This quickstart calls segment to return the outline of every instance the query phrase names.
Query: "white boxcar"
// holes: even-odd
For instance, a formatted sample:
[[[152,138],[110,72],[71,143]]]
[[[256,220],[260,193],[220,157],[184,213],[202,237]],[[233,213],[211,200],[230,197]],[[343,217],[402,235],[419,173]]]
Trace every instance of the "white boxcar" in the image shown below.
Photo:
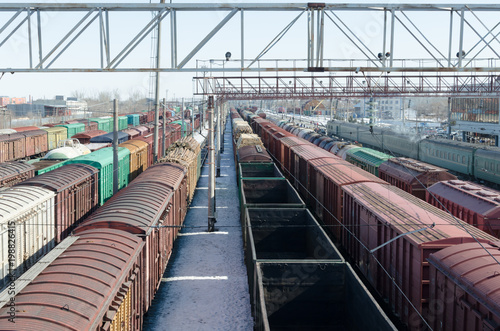
[[[17,186],[0,192],[0,232],[1,256],[0,289],[10,282],[10,274],[17,278],[21,275],[54,247],[55,242],[54,193],[44,188]]]

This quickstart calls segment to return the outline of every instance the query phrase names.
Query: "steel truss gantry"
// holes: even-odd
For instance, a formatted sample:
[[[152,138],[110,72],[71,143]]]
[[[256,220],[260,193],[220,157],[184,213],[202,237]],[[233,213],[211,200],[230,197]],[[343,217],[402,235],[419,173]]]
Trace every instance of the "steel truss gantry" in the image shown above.
[[[410,74],[404,73],[373,75],[360,74],[340,75],[272,76],[205,77],[195,77],[195,94],[199,95],[212,94],[218,95],[226,99],[237,100],[262,99],[298,99],[321,98],[366,97],[375,96],[379,97],[404,96],[440,96],[485,97],[500,96],[500,76],[496,75],[473,74],[465,75],[441,74]]]
[[[220,68],[211,68],[213,72],[291,71],[300,72],[434,72],[438,71],[455,73],[472,72],[500,72],[499,23],[489,27],[483,13],[499,13],[500,4],[445,4],[303,3],[165,3],[150,4],[138,3],[2,3],[0,7],[0,14],[3,18],[0,27],[0,72],[132,72],[147,71],[170,72],[203,72],[207,69],[195,65],[193,60],[210,40],[231,20],[239,19],[241,32],[238,59],[233,59]],[[161,22],[166,20],[169,31],[161,37],[170,45],[170,51],[161,62],[162,67],[154,68],[123,64],[137,48],[148,47],[148,43],[141,43]],[[183,48],[179,42],[177,15],[190,12],[221,13],[223,17],[217,25],[207,33],[202,25],[192,36],[198,42],[194,48]],[[245,15],[256,12],[292,13],[284,19],[276,15],[276,25],[284,28],[275,36],[258,37],[269,38],[269,43],[261,51],[249,48],[249,36],[253,25],[260,24],[259,20],[245,20]],[[283,50],[281,40],[295,26],[303,27],[307,40],[298,40],[295,47],[300,48],[304,59],[284,62],[270,61],[266,55],[271,48]],[[80,50],[87,55],[85,61],[79,58],[69,65],[60,59],[83,37],[84,31],[98,31],[88,41],[98,46],[91,52],[99,52],[98,57]],[[346,13],[359,15],[370,14],[370,24],[380,26],[382,30],[375,46],[368,43],[366,38],[360,35],[355,19],[347,18]],[[126,45],[114,44],[116,27],[120,22],[120,15],[141,12],[149,15],[136,15],[141,27],[137,32],[121,31],[129,41]],[[350,43],[349,47],[365,57],[357,60],[348,57],[333,59],[329,56],[330,44],[341,38]],[[79,15],[72,26],[61,25],[62,36],[44,28],[41,16],[47,13],[56,13],[50,20],[57,20],[70,14]],[[20,33],[27,42],[26,53],[22,60],[9,56],[8,43]],[[399,44],[410,38],[425,57],[422,61],[412,62],[410,53],[405,53]],[[438,32],[444,33],[447,42],[436,42],[432,35]],[[428,16],[423,27],[414,14]],[[408,38],[399,37],[403,32]]]

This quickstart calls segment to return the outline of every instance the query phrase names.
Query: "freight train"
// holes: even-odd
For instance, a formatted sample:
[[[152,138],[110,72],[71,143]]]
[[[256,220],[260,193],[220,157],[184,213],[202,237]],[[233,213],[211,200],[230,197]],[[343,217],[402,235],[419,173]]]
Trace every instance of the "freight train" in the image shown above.
[[[366,330],[375,327],[379,330],[395,330],[394,326],[365,287],[309,211],[305,208],[305,204],[296,191],[278,170],[258,136],[249,133],[251,129],[235,110],[230,110],[233,127],[233,142],[236,161],[245,255],[253,316],[255,320],[254,330],[293,329],[335,329]]]
[[[179,153],[171,150],[167,155],[166,161],[150,166],[129,184],[78,225],[62,244],[68,243],[69,247],[51,262],[20,291],[20,283],[15,283],[19,292],[14,299],[15,304],[3,302],[4,307],[0,309],[0,329],[4,330],[13,328],[28,330],[138,330],[142,328],[143,316],[148,310],[161,281],[162,276],[171,254],[174,241],[186,215],[190,191],[198,179],[200,163],[192,167],[191,162],[198,163],[199,158],[178,159]],[[78,166],[91,172],[94,179],[91,184],[81,187],[76,183],[77,190],[90,191],[89,185],[97,186],[97,169],[85,164],[71,164],[50,172],[46,175],[62,172],[65,168]],[[19,185],[11,190],[25,190],[25,194],[37,194],[39,190],[50,191],[48,187],[36,187]],[[186,140],[172,148],[184,150],[199,143]],[[62,198],[66,200],[68,210],[75,211],[76,206],[69,202],[75,200],[63,194]],[[94,189],[92,200],[98,206],[98,193]],[[48,199],[54,199],[54,192],[45,192],[39,196],[49,195]],[[81,203],[86,203],[90,197],[79,196]],[[168,156],[176,154],[176,159],[170,163]],[[54,202],[42,206],[49,210]],[[100,176],[108,176],[101,169]]]
[[[430,329],[449,330],[472,330],[484,325],[498,327],[500,318],[500,300],[490,295],[490,286],[482,286],[479,281],[490,276],[471,275],[479,262],[493,275],[500,274],[500,267],[487,251],[493,251],[498,239],[460,220],[400,189],[303,139],[297,137],[267,120],[253,119],[252,125],[256,128],[267,150],[274,158],[285,175],[300,193],[311,210],[320,220],[334,240],[341,245],[367,280],[388,303],[393,312],[412,330]],[[446,254],[452,255],[456,251],[462,251],[471,245],[475,247],[486,247],[481,252],[485,260],[457,264],[446,260]],[[454,293],[447,290],[446,284],[454,284],[458,290]]]
[[[500,192],[494,190],[475,183],[459,180],[445,169],[413,159],[401,157],[396,157],[368,148],[336,141],[331,143],[332,139],[325,136],[318,135],[312,130],[299,127],[274,119],[275,123],[282,125],[286,130],[290,131],[346,160],[386,181],[391,184],[422,199],[433,205],[450,213],[456,217],[498,238],[500,233]],[[257,123],[261,120],[256,118],[253,123]]]
[[[77,120],[71,120],[64,123],[56,124],[48,124],[43,127],[29,126],[3,130],[0,130],[0,163],[17,160],[34,158],[43,156],[49,151],[58,147],[61,141],[71,138],[82,138],[81,143],[88,143],[91,141],[85,141],[85,137],[89,135],[93,138],[113,131],[113,120],[110,116],[101,118],[96,118]],[[127,130],[129,126],[136,127],[140,125],[146,125],[154,121],[154,112],[150,111],[143,114],[133,114],[118,117],[118,130]],[[169,112],[166,113],[170,116],[165,118],[165,124],[176,124],[180,125],[184,122],[183,132],[187,134],[191,131],[192,127],[190,118],[182,121],[180,115],[174,116]],[[199,114],[195,116],[194,128],[199,126]],[[131,139],[130,132],[126,132],[130,138],[126,140]],[[151,132],[151,127],[147,129]]]
[[[2,252],[3,252],[0,277],[0,289],[8,282],[8,274],[21,275],[70,233],[77,224],[113,196],[113,147],[108,147],[88,154],[69,159],[39,170],[37,177],[27,178],[33,175],[34,169],[25,167],[18,163],[4,163],[5,167],[0,167],[0,171],[10,175],[4,177],[4,185],[13,185],[13,187],[2,190],[1,209],[6,211],[0,217],[3,224],[14,222],[16,234],[16,259],[9,265],[7,253],[8,237],[10,233],[6,228],[1,232]],[[122,189],[153,164],[153,137],[151,135],[126,141],[118,146],[118,190]],[[187,138],[181,138],[180,125],[165,126],[169,131],[165,141],[166,146],[174,145],[180,139],[184,145]],[[162,135],[158,136],[159,151],[163,150]]]
[[[366,146],[370,146],[380,150],[387,151],[391,154],[412,158],[444,168],[481,180],[500,185],[500,148],[442,139],[433,139],[396,133],[389,129],[374,127],[370,129],[367,125],[362,125],[337,121],[327,121],[327,134],[358,142]]]

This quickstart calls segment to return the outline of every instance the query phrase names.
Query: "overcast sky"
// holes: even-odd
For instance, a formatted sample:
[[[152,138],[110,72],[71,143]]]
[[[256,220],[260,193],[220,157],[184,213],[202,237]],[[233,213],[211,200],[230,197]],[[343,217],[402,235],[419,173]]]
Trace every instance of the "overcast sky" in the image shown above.
[[[56,95],[70,96],[74,91],[92,96],[103,90],[118,90],[123,100],[135,91],[148,96],[150,73],[60,73],[56,74],[40,73],[28,74],[24,73],[6,74],[0,79],[0,95],[16,97],[52,98]],[[245,58],[253,60],[262,50],[298,13],[294,12],[284,13],[269,12],[245,13]],[[182,60],[227,13],[223,12],[178,13],[178,63]],[[209,59],[223,59],[226,52],[231,51],[233,59],[240,59],[240,17],[238,13],[226,25],[185,67],[193,67],[203,63],[210,67]],[[55,63],[52,67],[99,67],[100,61],[98,26],[96,22]],[[343,12],[338,14],[375,54],[382,50],[383,13],[361,13]],[[151,13],[137,13],[133,14],[111,13],[110,17],[112,58],[151,18]],[[302,15],[299,20],[271,51],[266,54],[267,59],[306,59],[306,38],[307,34],[306,15]],[[84,14],[54,12],[44,15],[42,21],[44,53],[52,48]],[[431,42],[447,52],[448,36],[449,14],[443,13],[428,17],[421,13],[406,13]],[[0,67],[29,67],[28,54],[27,29],[25,24],[0,50]],[[324,57],[339,59],[364,58],[362,53],[327,19]],[[194,73],[161,73],[161,97],[192,97]],[[431,58],[419,44],[400,26],[396,25],[395,58]],[[151,38],[147,37],[119,67],[151,67]],[[163,20],[161,58],[162,66],[170,64],[170,18]],[[498,23],[499,13],[478,14],[489,29]],[[470,49],[479,40],[467,26],[465,32],[467,43],[463,49]],[[486,30],[469,12],[467,17],[481,34],[485,34]],[[0,13],[0,22],[5,22],[11,17],[12,13]],[[458,16],[454,17],[454,34],[458,36]],[[36,39],[36,20],[32,19],[32,28]],[[141,1],[107,1],[133,4]],[[35,41],[33,55],[37,61],[37,45]],[[429,3],[455,3],[452,1],[429,1]],[[6,36],[7,30],[0,35],[0,43]],[[255,3],[255,1],[234,1],[238,3]],[[355,1],[362,3],[380,3],[375,1]],[[215,62],[212,67],[221,66],[221,62]],[[496,1],[481,1],[481,3],[496,3]],[[188,1],[204,3],[217,1]],[[421,3],[421,1],[408,1],[405,3]],[[494,44],[494,48],[499,49],[500,43]],[[384,1],[384,3],[399,3],[396,1]],[[486,50],[483,57],[491,55]],[[56,1],[61,2],[82,2],[78,1]],[[36,2],[56,2],[40,0]],[[452,48],[458,50],[458,44]],[[231,77],[237,74],[225,74]],[[477,46],[476,51],[483,47]]]

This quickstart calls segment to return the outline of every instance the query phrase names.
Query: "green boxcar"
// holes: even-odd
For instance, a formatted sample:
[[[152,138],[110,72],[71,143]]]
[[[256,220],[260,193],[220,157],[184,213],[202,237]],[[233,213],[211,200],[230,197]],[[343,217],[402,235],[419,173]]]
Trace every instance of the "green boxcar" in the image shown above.
[[[284,177],[274,163],[270,162],[271,163],[239,163],[238,168],[239,166],[238,177],[238,186],[241,179],[273,179],[278,178],[282,179]]]
[[[67,137],[70,138],[75,135],[81,132],[84,132],[85,130],[85,125],[82,123],[73,123],[75,124],[70,124],[58,125],[54,127],[65,127],[67,130]]]
[[[58,168],[64,165],[65,160],[49,160],[38,158],[37,159],[33,159],[26,162],[27,163],[33,165],[35,168],[35,175],[38,175],[46,173],[50,171]]]
[[[61,167],[64,165],[66,161],[61,161],[57,163],[47,167],[41,169],[36,171],[36,175],[40,175],[51,171]]]
[[[113,147],[107,147],[73,159],[65,161],[65,164],[70,164],[79,163],[88,164],[98,169],[99,169],[99,202],[102,206],[113,194]],[[118,147],[118,155],[119,161],[118,170],[119,190],[127,186],[130,172],[130,150],[123,147]]]
[[[134,126],[139,126],[140,124],[140,115],[138,114],[129,114],[127,115],[126,115],[128,120],[128,124]]]
[[[378,177],[379,175],[378,169],[381,164],[391,158],[393,156],[367,148],[351,148],[346,153],[346,161],[356,165],[364,170],[369,172]]]
[[[123,130],[128,128],[128,117],[126,116],[119,116],[118,119],[118,130]]]
[[[57,148],[60,141],[64,140],[68,138],[68,131],[66,127],[59,127],[54,127],[42,129],[46,131],[47,131],[48,135],[47,134],[48,144],[48,149],[51,150]]]
[[[100,130],[108,132],[108,133],[112,131],[112,119],[110,118],[90,118],[89,121],[98,123],[98,130]]]

